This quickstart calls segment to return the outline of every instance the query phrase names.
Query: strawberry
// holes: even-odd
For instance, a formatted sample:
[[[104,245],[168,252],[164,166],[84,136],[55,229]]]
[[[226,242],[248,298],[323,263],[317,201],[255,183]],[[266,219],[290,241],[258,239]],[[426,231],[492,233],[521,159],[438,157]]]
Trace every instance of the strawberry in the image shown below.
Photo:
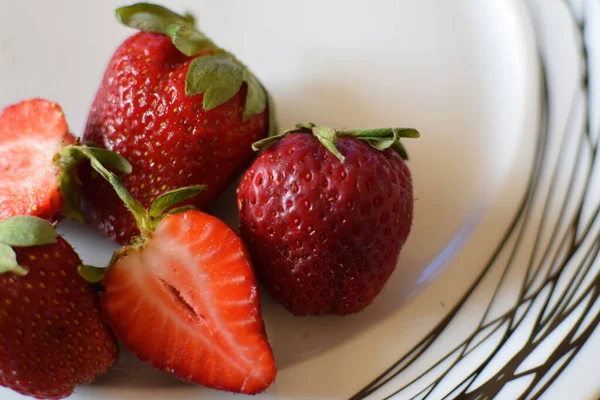
[[[70,245],[61,237],[57,235],[53,227],[47,221],[31,216],[17,216],[0,221],[0,384],[27,396],[56,399],[70,396],[76,384],[91,382],[96,376],[105,372],[117,361],[117,344],[107,326],[101,321],[97,295],[93,287],[79,276],[78,271],[81,261]]]
[[[17,215],[32,215],[47,219],[53,218],[60,213],[63,199],[59,186],[60,167],[54,163],[54,156],[68,145],[72,144],[76,141],[70,133],[62,109],[55,103],[40,99],[32,99],[5,108],[0,115],[0,220]]]
[[[69,127],[59,104],[42,99],[37,98],[28,100],[6,107],[0,115],[0,220],[17,215],[31,215],[46,219],[58,219],[63,212],[75,219],[82,221],[83,217],[79,210],[79,196],[77,179],[74,168],[81,158],[90,156],[99,158],[107,165],[125,172],[129,171],[130,167],[127,162],[116,155],[101,149],[90,149],[75,144],[76,140],[69,132]]]
[[[241,233],[253,258],[257,276],[272,296],[295,315],[351,314],[368,306],[381,290],[395,268],[399,253],[410,232],[413,215],[413,196],[411,174],[404,160],[406,152],[400,143],[400,137],[418,137],[418,132],[412,129],[381,129],[339,132],[327,127],[304,124],[282,134],[257,143],[256,147],[275,143],[260,156],[243,176],[237,191]]]
[[[264,391],[275,378],[276,368],[262,318],[257,284],[249,257],[241,240],[234,231],[218,219],[188,206],[171,209],[172,206],[192,198],[206,188],[199,186],[183,188],[160,195],[148,211],[128,193],[116,176],[100,169],[101,175],[110,182],[133,215],[142,235],[132,240],[133,245],[118,250],[103,277],[93,276],[92,281],[101,280],[104,289],[100,299],[104,315],[119,341],[142,360],[183,380],[221,390],[251,394]]]
[[[134,168],[124,183],[129,192],[147,208],[161,194],[177,188],[200,184],[207,185],[208,190],[187,202],[201,208],[209,206],[224,190],[249,162],[252,156],[251,143],[266,136],[268,129],[274,129],[274,109],[270,98],[255,76],[231,54],[219,48],[195,27],[192,16],[181,16],[157,5],[143,3],[117,9],[117,18],[126,26],[142,31],[128,38],[115,52],[108,66],[88,116],[84,139],[104,148],[114,151],[130,161]],[[90,206],[92,221],[111,238],[122,244],[127,244],[131,238],[139,233],[134,219],[102,178],[93,176],[87,183],[85,194]]]

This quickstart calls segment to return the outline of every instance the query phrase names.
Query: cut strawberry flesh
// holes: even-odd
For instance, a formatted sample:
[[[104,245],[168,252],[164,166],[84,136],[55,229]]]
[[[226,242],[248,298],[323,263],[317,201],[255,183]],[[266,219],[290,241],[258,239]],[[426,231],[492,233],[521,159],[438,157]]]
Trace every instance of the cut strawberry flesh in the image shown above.
[[[69,133],[68,126],[61,109],[57,104],[40,99],[32,99],[7,107],[0,115],[0,220],[16,215],[34,215],[43,218],[52,218],[60,212],[62,201],[58,184],[59,167],[54,164],[54,157],[63,147],[74,142],[74,138]]]
[[[118,338],[139,357],[157,367],[171,372],[182,379],[217,389],[246,393],[257,393],[265,390],[274,379],[276,371],[273,356],[265,334],[260,308],[257,284],[247,253],[239,237],[219,219],[197,211],[190,211],[166,217],[160,224],[153,237],[140,249],[131,251],[110,268],[103,281],[105,289],[101,299],[104,311]]]

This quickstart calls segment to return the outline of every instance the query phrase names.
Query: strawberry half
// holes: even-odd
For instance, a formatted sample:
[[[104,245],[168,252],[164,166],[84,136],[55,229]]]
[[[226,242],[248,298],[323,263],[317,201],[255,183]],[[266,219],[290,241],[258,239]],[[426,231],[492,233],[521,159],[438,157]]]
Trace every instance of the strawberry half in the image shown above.
[[[61,108],[55,103],[40,99],[32,99],[5,108],[0,115],[0,220],[17,215],[32,215],[47,219],[57,216],[61,211],[63,199],[59,183],[60,167],[54,163],[55,156],[66,146],[74,143],[75,139],[69,132],[68,125]]]
[[[188,211],[165,217],[151,238],[140,248],[128,249],[107,272],[102,282],[105,290],[101,297],[101,305],[110,325],[121,342],[141,359],[182,379],[221,390],[246,393],[260,393],[273,381],[276,371],[271,350],[267,341],[260,309],[258,288],[247,253],[239,237],[219,219],[198,211]]]
[[[132,171],[128,162],[116,154],[103,149],[92,148],[76,144],[76,138],[69,133],[69,128],[62,109],[57,103],[37,98],[28,100],[6,107],[0,115],[0,220],[19,215],[29,215],[47,219],[58,219],[63,212],[73,219],[84,221],[80,211],[79,180],[75,172],[75,167],[82,158],[94,158],[113,169],[127,173]]]
[[[47,221],[31,216],[17,216],[0,221],[0,385],[10,388],[22,394],[43,399],[56,399],[70,396],[76,384],[91,382],[96,376],[108,371],[117,359],[117,343],[105,323],[101,320],[97,294],[91,284],[82,279],[78,272],[81,261],[73,249],[54,229]]]
[[[163,194],[156,200],[148,211],[128,193],[115,175],[100,169],[101,175],[111,183],[137,221],[141,236],[133,239],[133,245],[117,251],[101,282],[104,288],[101,298],[101,306],[106,319],[120,341],[139,358],[186,381],[221,390],[251,394],[262,392],[274,381],[276,368],[262,318],[257,283],[247,251],[238,235],[221,220],[186,206],[170,210],[172,206],[195,196],[205,189],[201,186],[184,188]],[[95,268],[90,280],[99,281]]]

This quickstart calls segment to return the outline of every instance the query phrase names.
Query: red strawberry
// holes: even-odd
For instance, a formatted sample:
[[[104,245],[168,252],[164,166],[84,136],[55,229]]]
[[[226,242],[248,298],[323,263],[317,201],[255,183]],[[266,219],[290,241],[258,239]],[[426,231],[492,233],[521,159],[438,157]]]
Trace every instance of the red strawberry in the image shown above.
[[[296,315],[348,314],[356,312],[369,305],[382,288],[395,268],[399,252],[409,234],[413,216],[413,200],[411,174],[401,155],[407,156],[398,137],[417,137],[418,133],[411,129],[384,129],[337,132],[332,129],[306,124],[256,145],[278,141],[261,155],[244,175],[237,190],[241,233],[252,255],[258,277],[273,297]]]
[[[217,47],[214,43],[195,28],[192,17],[178,15],[160,6],[145,3],[117,9],[117,17],[123,24],[142,31],[127,39],[115,52],[109,64],[90,111],[84,136],[85,140],[114,151],[128,159],[134,165],[134,172],[124,181],[126,188],[147,208],[161,193],[178,188],[198,184],[207,184],[208,191],[187,202],[202,208],[211,204],[252,158],[251,143],[267,135],[268,125],[274,128],[274,109],[269,105],[271,122],[267,121],[267,94],[256,78],[232,55]],[[123,245],[139,233],[134,220],[115,194],[99,176],[86,185],[87,199],[90,203],[92,220],[110,237]]]
[[[102,282],[105,288],[101,300],[104,313],[120,341],[140,358],[185,380],[218,389],[246,393],[262,392],[273,381],[276,371],[271,350],[267,341],[260,310],[258,289],[249,258],[239,237],[220,220],[199,211],[188,211],[165,217],[153,235],[140,249],[128,249],[108,271]]]
[[[117,251],[101,282],[105,289],[101,297],[101,305],[106,318],[119,340],[141,359],[184,380],[217,389],[250,394],[264,391],[275,378],[276,369],[272,352],[267,339],[260,308],[258,287],[246,249],[237,234],[221,221],[197,210],[191,210],[189,206],[168,211],[175,204],[196,196],[205,188],[200,186],[183,188],[160,195],[148,211],[125,190],[121,182],[109,172],[99,167],[98,172],[114,186],[117,193],[134,216],[142,235],[133,239],[134,245]]]
[[[96,376],[105,372],[115,363],[117,356],[117,345],[107,326],[101,321],[97,295],[91,284],[83,280],[78,273],[81,260],[68,243],[54,232],[54,228],[47,222],[37,217],[10,217],[0,223],[0,384],[27,396],[56,399],[70,396],[76,384],[91,382]]]
[[[74,143],[75,139],[69,132],[68,126],[61,108],[55,103],[40,99],[32,99],[7,107],[0,115],[0,220],[17,215],[33,215],[50,220],[61,212],[63,197],[59,188],[60,168],[54,162],[54,158],[65,146]]]
[[[97,157],[108,166],[127,172],[130,168],[126,161],[115,155],[101,149],[90,149],[84,146],[75,145],[75,138],[71,135],[63,112],[58,104],[42,99],[30,99],[5,108],[0,115],[0,220],[17,215],[31,215],[46,219],[56,219],[64,212],[78,221],[83,219],[79,211],[79,193],[77,189],[77,178],[74,173],[74,167],[82,157]]]

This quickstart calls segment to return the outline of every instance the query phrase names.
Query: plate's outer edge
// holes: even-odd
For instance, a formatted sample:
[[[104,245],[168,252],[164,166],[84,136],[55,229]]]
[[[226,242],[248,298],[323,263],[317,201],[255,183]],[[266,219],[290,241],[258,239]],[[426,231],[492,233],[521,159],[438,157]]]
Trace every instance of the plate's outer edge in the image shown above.
[[[530,0],[529,4],[536,31],[543,81],[543,109],[534,162],[528,185],[512,223],[478,278],[461,300],[434,329],[394,364],[353,396],[352,400],[368,398],[429,399],[466,399],[481,400],[494,398],[535,399],[551,394],[551,385],[577,355],[600,323],[600,157],[598,153],[600,108],[597,86],[591,87],[590,82],[600,82],[600,48],[593,46],[590,31],[593,19],[600,24],[599,13],[589,13],[592,1]],[[456,346],[450,349],[433,363],[423,363],[424,356],[433,345],[445,339],[447,328],[476,296],[472,296],[493,273],[499,276],[481,323]],[[518,286],[518,294],[513,302],[498,315],[491,316],[500,299],[507,277],[515,270],[522,270],[521,281],[509,283]],[[569,61],[576,66],[570,98],[564,100],[565,70],[561,65]],[[418,368],[419,375],[408,383],[394,387],[394,380],[411,368]],[[464,365],[467,358],[486,346],[492,351],[481,351],[475,362],[471,356],[469,368]],[[563,124],[556,123],[559,114],[565,116]],[[579,399],[577,388],[573,388],[574,398]],[[564,58],[570,54],[578,60]]]

